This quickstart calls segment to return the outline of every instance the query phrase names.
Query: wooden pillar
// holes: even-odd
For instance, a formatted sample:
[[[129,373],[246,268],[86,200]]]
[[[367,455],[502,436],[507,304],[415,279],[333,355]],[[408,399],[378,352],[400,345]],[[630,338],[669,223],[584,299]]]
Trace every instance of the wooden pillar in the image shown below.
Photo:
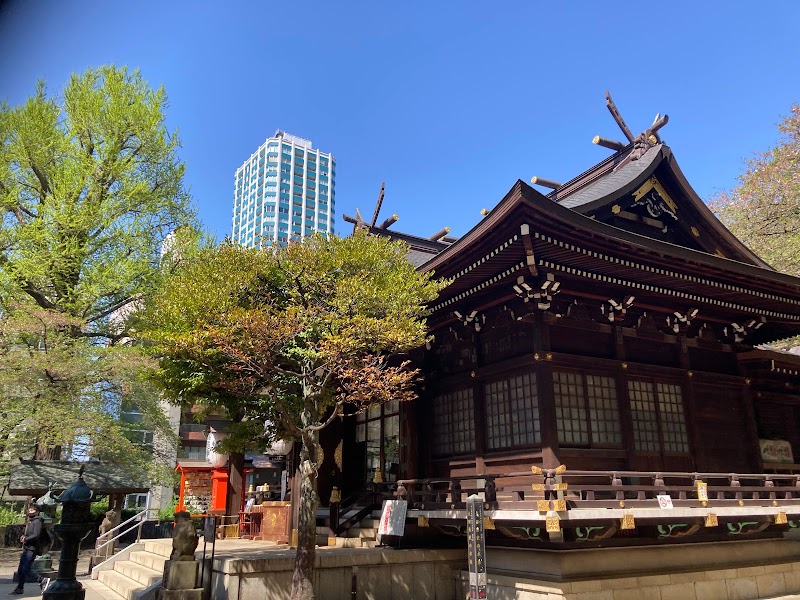
[[[179,511],[185,510],[184,500],[185,484],[186,477],[185,476],[185,472],[182,468],[180,471],[181,474],[180,477],[179,493],[178,500],[176,507],[176,512]]]
[[[622,361],[619,369],[615,377],[620,414],[621,426],[621,430],[624,448],[626,449],[626,467],[631,470],[634,460],[635,449],[633,429],[633,422],[627,382],[627,362]]]
[[[692,371],[687,371],[684,380],[684,387],[686,396],[684,402],[685,419],[687,430],[687,434],[690,446],[690,456],[693,468],[698,471],[698,465],[703,465],[706,457],[702,439],[697,422],[697,395],[694,384]]]
[[[237,516],[243,508],[244,500],[244,455],[241,453],[231,453],[229,456],[229,477],[227,494],[226,511],[228,515]]]
[[[411,401],[400,403],[400,421],[399,425],[400,445],[400,471],[398,479],[410,479],[417,478],[419,473],[418,464],[420,454],[418,446],[419,442],[419,427],[415,425],[420,422],[416,415],[422,395],[421,393],[419,397]]]
[[[754,406],[754,402],[752,392],[749,384],[749,380],[745,380],[742,385],[740,396],[740,400],[745,421],[747,437],[747,446],[748,450],[747,454],[752,468],[757,472],[763,472],[764,468],[763,461],[761,456],[757,421]]]
[[[484,385],[472,378],[473,390],[473,403],[474,425],[475,447],[475,466],[476,474],[481,474],[485,473],[485,467],[484,456],[487,450],[486,445],[486,417],[484,391]]]
[[[547,357],[550,351],[550,338],[549,325],[546,323],[542,312],[536,312],[534,316],[534,357],[538,357],[535,368],[539,406],[539,410],[541,433],[542,459],[544,468],[555,468],[561,463],[558,457],[559,449],[558,432],[555,409],[552,370],[551,366],[547,361]]]
[[[677,337],[677,344],[678,362],[681,368],[687,371],[684,380],[685,397],[684,402],[685,422],[687,429],[687,435],[690,446],[690,459],[695,470],[704,463],[704,451],[702,445],[702,441],[697,424],[697,396],[693,381],[693,373],[691,369],[691,363],[685,333],[681,332]]]
[[[541,432],[542,457],[543,467],[547,469],[556,468],[561,463],[558,457],[559,449],[558,432],[555,408],[552,371],[550,364],[538,361],[535,368],[538,394]]]

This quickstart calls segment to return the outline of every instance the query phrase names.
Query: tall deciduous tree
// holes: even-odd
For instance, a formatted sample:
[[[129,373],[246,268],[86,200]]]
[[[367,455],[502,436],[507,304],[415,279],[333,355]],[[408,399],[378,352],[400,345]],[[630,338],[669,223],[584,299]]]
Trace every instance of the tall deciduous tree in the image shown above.
[[[243,417],[227,445],[232,450],[265,443],[276,435],[301,440],[301,491],[292,497],[299,502],[298,546],[293,580],[292,599],[313,599],[313,571],[315,548],[315,516],[318,503],[316,469],[320,456],[319,432],[343,413],[348,402],[358,410],[393,399],[410,399],[416,372],[397,356],[425,342],[425,305],[437,296],[441,284],[418,272],[406,261],[406,246],[360,233],[346,239],[317,237],[268,252],[227,245],[187,258],[154,298],[146,314],[153,328],[148,332],[162,361],[158,379],[177,398],[202,401]]]
[[[0,455],[7,458],[33,445],[40,455],[58,456],[62,447],[92,456],[124,455],[146,459],[136,428],[167,427],[154,399],[145,395],[135,370],[138,362],[121,343],[128,339],[127,322],[139,298],[160,278],[159,261],[162,243],[175,228],[195,222],[189,196],[183,185],[184,165],[178,158],[179,139],[165,125],[166,94],[163,88],[151,89],[138,71],[106,66],[73,75],[59,96],[49,96],[42,82],[28,100],[17,107],[0,106],[0,310],[2,317],[0,336]],[[133,402],[144,424],[121,424],[119,413]]]
[[[781,135],[779,143],[765,152],[757,154],[746,162],[746,168],[739,178],[739,185],[731,191],[720,195],[710,202],[710,206],[725,225],[757,254],[777,270],[800,276],[800,105],[794,105],[789,114],[777,125]]]

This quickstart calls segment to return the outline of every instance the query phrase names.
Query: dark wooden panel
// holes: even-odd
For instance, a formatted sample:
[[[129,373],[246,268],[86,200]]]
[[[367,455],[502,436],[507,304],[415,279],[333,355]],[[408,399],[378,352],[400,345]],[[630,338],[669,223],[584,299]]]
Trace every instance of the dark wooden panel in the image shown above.
[[[701,371],[734,375],[738,375],[738,365],[736,361],[736,355],[731,352],[725,352],[689,347],[688,351],[690,364],[690,368],[696,370]]]
[[[742,405],[742,388],[696,384],[694,390],[696,397],[694,408],[695,425],[699,433],[698,442],[702,446],[697,453],[697,469],[701,471],[721,472],[726,471],[752,472],[756,467],[751,460],[752,451],[745,421],[746,415]]]
[[[550,346],[553,351],[601,358],[615,358],[615,349],[613,337],[610,333],[595,331],[573,327],[550,325]]]
[[[677,346],[673,343],[665,343],[643,338],[625,337],[625,353],[628,359],[632,362],[673,367],[679,367],[679,356]]]

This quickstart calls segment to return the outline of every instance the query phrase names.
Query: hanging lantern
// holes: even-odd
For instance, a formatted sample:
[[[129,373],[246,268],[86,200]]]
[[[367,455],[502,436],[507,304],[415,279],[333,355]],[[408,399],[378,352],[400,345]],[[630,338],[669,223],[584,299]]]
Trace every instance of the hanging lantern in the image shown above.
[[[217,444],[228,436],[229,434],[218,432],[210,428],[207,438],[206,455],[206,461],[214,468],[220,468],[225,466],[228,460],[228,454],[224,454],[217,451],[215,448]]]

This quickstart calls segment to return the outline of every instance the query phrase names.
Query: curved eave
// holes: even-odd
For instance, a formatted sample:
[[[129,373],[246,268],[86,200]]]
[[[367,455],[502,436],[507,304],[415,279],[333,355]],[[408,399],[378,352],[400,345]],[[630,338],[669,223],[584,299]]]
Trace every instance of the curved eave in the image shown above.
[[[423,272],[435,271],[440,267],[458,258],[470,250],[475,243],[485,239],[487,235],[505,221],[507,215],[520,205],[523,198],[522,194],[523,186],[527,188],[526,193],[535,196],[542,202],[551,205],[555,204],[543,195],[520,180],[517,181],[510,190],[488,215],[463,236],[446,248],[435,257],[418,269]]]
[[[552,201],[519,179],[491,213],[456,242],[445,249],[437,256],[419,269],[424,272],[435,271],[441,276],[448,277],[457,272],[462,264],[469,260],[468,254],[483,242],[491,232],[500,230],[507,231],[517,230],[521,222],[505,223],[507,216],[520,206],[528,206],[537,214],[530,224],[538,230],[547,230],[551,224],[561,223],[592,237],[596,236],[609,240],[619,240],[644,253],[677,258],[693,265],[723,272],[728,272],[792,288],[796,293],[800,294],[800,279],[768,268],[710,254],[641,235],[600,222]]]
[[[671,153],[667,158],[667,162],[672,174],[685,193],[685,197],[691,202],[693,207],[703,218],[706,224],[731,248],[742,257],[757,266],[774,272],[772,267],[755,254],[725,227],[703,201],[689,183],[679,166],[673,154]]]
[[[559,205],[574,211],[584,214],[594,211],[614,203],[619,199],[635,191],[652,175],[664,159],[671,154],[670,148],[662,144],[652,148],[636,161],[631,161],[617,173],[611,172],[606,174],[587,187],[565,197],[560,197],[558,201]],[[622,178],[620,184],[613,186],[608,192],[599,194],[597,198],[589,201],[581,201],[579,196],[592,194],[593,188],[603,185],[604,181],[611,178]],[[633,171],[627,176],[627,171]]]

